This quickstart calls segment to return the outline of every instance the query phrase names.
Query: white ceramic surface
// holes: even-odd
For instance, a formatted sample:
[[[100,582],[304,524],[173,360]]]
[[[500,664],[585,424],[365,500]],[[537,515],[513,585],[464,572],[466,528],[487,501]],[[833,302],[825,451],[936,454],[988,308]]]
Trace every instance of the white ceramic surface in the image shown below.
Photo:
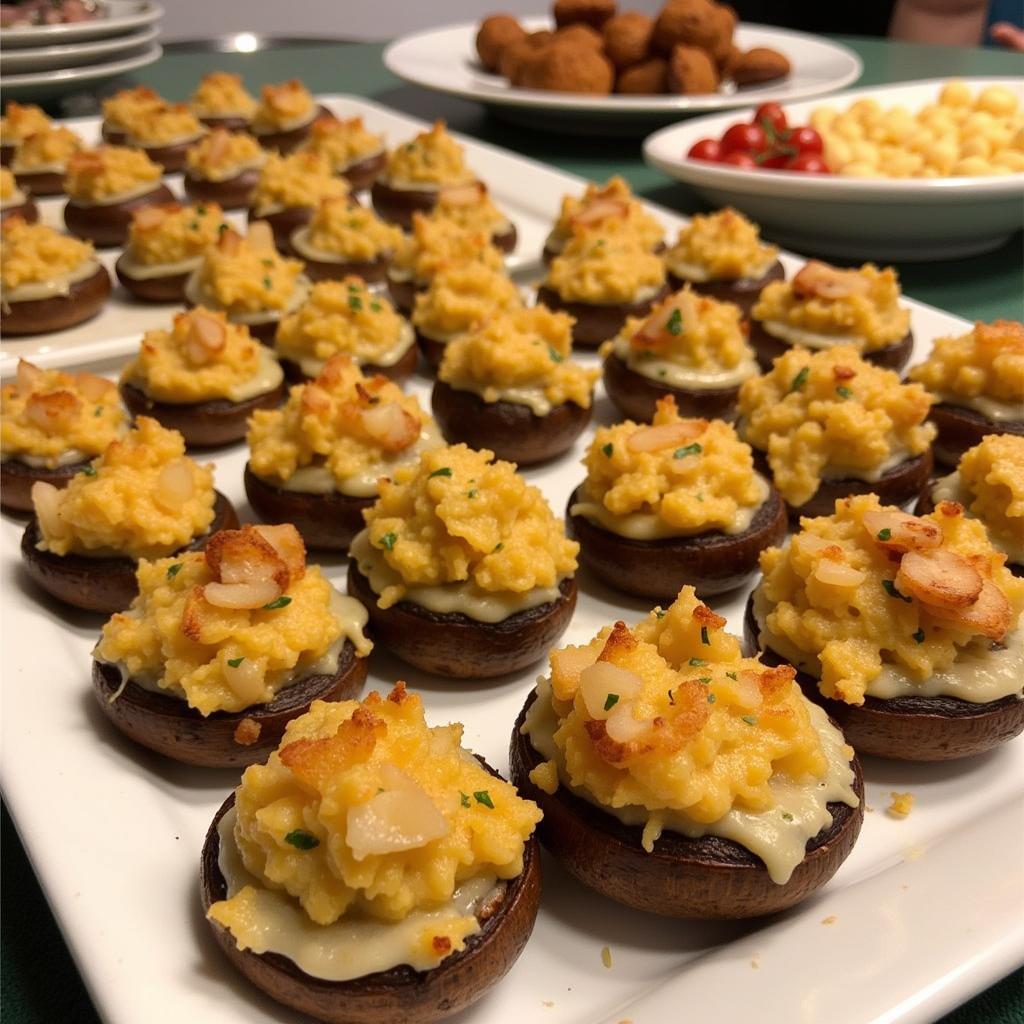
[[[789,56],[794,70],[788,78],[751,87],[707,95],[679,96],[591,96],[512,87],[504,78],[486,71],[478,62],[474,43],[478,22],[469,22],[404,36],[388,46],[384,54],[385,65],[397,76],[424,87],[482,102],[507,115],[514,111],[531,123],[547,120],[567,127],[581,123],[589,131],[599,121],[602,130],[617,122],[647,125],[690,113],[724,109],[775,99],[783,102],[843,88],[858,78],[863,67],[859,57],[848,48],[809,34],[743,23],[737,31],[737,44],[744,49],[766,45]],[[550,18],[523,19],[523,24],[532,30],[550,27]]]
[[[644,142],[644,159],[670,176],[686,183],[713,206],[735,206],[763,226],[767,234],[791,246],[855,259],[936,260],[972,255],[997,247],[1024,224],[1024,173],[994,176],[929,179],[868,179],[767,170],[752,171],[685,157],[691,145],[703,137],[719,138],[730,124],[752,117],[753,109],[689,120],[658,131]],[[805,124],[813,108],[825,105],[843,109],[858,98],[874,98],[884,107],[902,105],[913,111],[935,100],[946,79],[852,90],[818,100],[785,105],[790,123]],[[1024,79],[970,78],[963,80],[975,91],[993,83],[1008,86],[1024,101]]]
[[[0,88],[6,99],[30,100],[41,102],[52,97],[66,94],[80,88],[95,88],[101,83],[147,66],[159,59],[163,48],[155,42],[129,56],[88,66],[0,76]]]
[[[866,761],[867,814],[857,847],[831,883],[812,900],[775,920],[739,924],[667,921],[629,911],[580,888],[545,857],[543,905],[535,933],[508,977],[455,1024],[667,1024],[683,1019],[740,1020],[753,1013],[762,1024],[913,1024],[934,1019],[1024,960],[1024,740],[964,763],[915,766]],[[104,1020],[114,1023],[309,1024],[258,994],[230,967],[210,937],[199,910],[197,858],[208,822],[238,776],[230,771],[188,769],[148,754],[115,733],[92,703],[88,657],[102,620],[47,604],[19,571],[20,521],[0,518],[0,565],[5,591],[0,628],[0,782],[30,856]],[[537,672],[475,687],[428,678],[380,651],[371,656],[369,689],[403,678],[423,694],[431,721],[463,720],[466,742],[500,768],[506,767],[509,730]],[[563,193],[582,189],[581,180],[467,139],[468,159],[520,229],[522,255],[537,254]],[[166,323],[174,307],[148,309],[129,330],[120,301],[76,339],[46,343],[42,362],[112,369],[136,346],[143,323]],[[618,616],[634,622],[646,611],[643,603],[610,592],[583,574],[578,609],[564,642],[580,643]],[[559,513],[581,474],[582,441],[553,465],[525,471]],[[326,97],[338,116],[361,116],[395,143],[423,126],[414,120],[352,97]],[[911,302],[916,359],[920,359],[936,335],[959,331],[964,321]],[[244,448],[216,453],[217,485],[249,516],[241,484]],[[913,815],[899,822],[883,812],[893,790],[915,793]],[[738,632],[745,594],[711,602]],[[344,580],[345,562],[328,558],[325,571],[333,581]],[[409,387],[426,403],[429,382],[416,376]],[[595,417],[609,423],[613,410],[601,395]],[[653,208],[673,234],[682,219]],[[611,968],[601,962],[604,946],[611,951]],[[46,201],[48,218],[59,204]]]
[[[148,46],[155,41],[160,33],[159,27],[151,25],[134,31],[107,39],[94,40],[35,48],[25,48],[0,51],[0,74],[22,74],[92,65],[108,61],[118,54]]]
[[[106,38],[135,30],[159,20],[164,14],[164,8],[154,0],[109,0],[102,5],[109,11],[108,17],[73,23],[5,29],[3,33],[3,45],[5,49],[52,46],[90,39]]]

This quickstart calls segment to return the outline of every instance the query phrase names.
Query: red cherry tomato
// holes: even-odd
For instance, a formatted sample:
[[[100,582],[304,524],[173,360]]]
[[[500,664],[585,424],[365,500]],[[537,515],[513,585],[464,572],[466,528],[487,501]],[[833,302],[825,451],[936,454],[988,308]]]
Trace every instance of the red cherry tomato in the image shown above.
[[[754,158],[748,153],[739,151],[732,151],[725,154],[719,162],[748,170],[756,170],[758,165]]]
[[[721,143],[723,155],[733,152],[755,154],[763,152],[767,146],[767,137],[764,129],[757,125],[737,123],[729,127],[722,138]]]
[[[760,105],[755,112],[753,123],[764,128],[766,122],[771,125],[772,129],[777,135],[787,129],[787,119],[784,111],[778,103],[768,102]]]
[[[823,174],[829,174],[830,170],[820,155],[814,153],[806,152],[798,155],[791,160],[786,166],[787,169],[804,173]]]
[[[711,138],[706,138],[700,140],[693,144],[686,155],[690,159],[718,162],[721,158],[722,154],[721,145],[719,141]]]
[[[777,153],[761,160],[760,166],[769,169],[780,169],[785,167],[791,158],[791,154],[787,153]]]
[[[819,155],[823,153],[823,142],[819,133],[814,128],[803,126],[792,130],[787,141],[790,145],[796,149],[798,154],[814,154]]]

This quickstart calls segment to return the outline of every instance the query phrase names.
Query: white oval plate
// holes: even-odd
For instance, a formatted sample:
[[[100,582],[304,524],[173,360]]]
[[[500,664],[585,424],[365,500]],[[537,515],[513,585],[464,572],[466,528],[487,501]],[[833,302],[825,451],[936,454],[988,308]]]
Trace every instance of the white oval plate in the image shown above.
[[[43,47],[120,35],[160,20],[164,13],[163,7],[153,0],[108,0],[102,5],[109,12],[107,17],[75,23],[5,29],[3,33],[3,44],[5,49],[32,47]]]
[[[153,25],[125,35],[104,39],[37,48],[33,47],[0,52],[0,73],[7,75],[32,73],[55,69],[64,69],[103,62],[118,54],[145,46],[154,42],[159,35],[160,27]]]
[[[629,120],[662,120],[687,113],[726,109],[769,100],[787,101],[843,88],[858,78],[863,67],[859,57],[848,48],[809,34],[743,23],[736,32],[738,44],[745,50],[758,45],[775,49],[789,57],[794,70],[788,78],[758,86],[706,95],[596,96],[516,88],[499,76],[488,72],[478,63],[474,42],[479,22],[467,22],[408,35],[393,42],[384,52],[385,66],[396,75],[420,86],[504,108],[520,108],[534,115],[553,115],[570,124],[572,119],[599,117],[604,124],[610,115]],[[530,31],[550,27],[550,18],[535,17],[521,20]]]
[[[67,94],[79,86],[90,85],[145,67],[159,59],[163,48],[158,44],[152,44],[139,53],[119,60],[81,67],[61,69],[15,75],[0,76],[0,88],[6,98],[29,99],[41,101],[51,97]]]
[[[690,186],[713,206],[733,205],[758,222],[770,237],[794,248],[842,257],[899,260],[937,260],[977,254],[997,247],[1024,224],[1024,172],[1001,176],[955,177],[932,179],[867,179],[766,170],[751,171],[685,157],[691,145],[703,137],[717,138],[737,119],[749,120],[753,108],[731,114],[696,118],[662,129],[645,140],[643,150],[647,162]],[[945,78],[853,90],[828,97],[827,105],[845,108],[855,99],[874,98],[884,107],[902,105],[913,111],[936,100]],[[975,91],[990,84],[1010,87],[1024,104],[1024,79],[970,78],[963,80]],[[822,103],[815,101],[785,105],[790,123],[806,124],[812,110]]]

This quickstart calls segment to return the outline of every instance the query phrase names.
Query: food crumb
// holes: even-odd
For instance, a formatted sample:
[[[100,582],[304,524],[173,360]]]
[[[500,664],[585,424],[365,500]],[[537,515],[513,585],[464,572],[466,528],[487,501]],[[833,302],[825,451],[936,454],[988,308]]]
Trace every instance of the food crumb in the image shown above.
[[[872,805],[865,804],[865,812],[868,813],[873,813],[875,809]]]
[[[261,732],[261,724],[250,717],[246,716],[239,723],[234,732],[234,741],[240,745],[247,746],[251,745],[257,741]]]
[[[550,1000],[542,1000],[541,1005],[547,1008],[551,1008],[555,1005],[554,1001]]]
[[[827,926],[831,925],[835,923],[837,919],[836,915],[830,915],[821,920],[821,924]]]
[[[606,944],[601,951],[601,958],[603,965],[606,969],[610,969],[612,966],[612,956],[610,948]]]
[[[912,793],[908,792],[902,793],[893,791],[890,795],[892,799],[890,804],[887,809],[887,813],[892,817],[899,818],[906,818],[911,812],[914,801],[914,797]]]
[[[756,956],[751,959],[750,964],[751,969],[760,969],[760,965],[761,967],[759,956]]]

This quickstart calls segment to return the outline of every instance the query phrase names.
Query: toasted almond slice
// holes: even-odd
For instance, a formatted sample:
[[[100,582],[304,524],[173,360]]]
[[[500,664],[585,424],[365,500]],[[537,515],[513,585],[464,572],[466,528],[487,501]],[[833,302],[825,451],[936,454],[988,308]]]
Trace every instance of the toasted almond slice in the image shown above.
[[[282,589],[272,578],[248,583],[221,583],[214,581],[206,584],[203,589],[204,598],[209,604],[220,608],[236,610],[250,610],[262,608],[282,595]]]
[[[246,526],[239,530],[228,530],[220,531],[211,537],[204,551],[205,560],[215,580],[224,584],[260,583],[266,581],[273,581],[278,591],[275,597],[288,588],[290,579],[289,568],[285,561],[278,553],[271,542],[252,526]]]
[[[643,680],[636,673],[607,662],[599,661],[582,670],[579,679],[579,689],[588,713],[591,718],[598,720],[605,719],[618,703],[630,701],[642,691]]]
[[[944,548],[923,552],[911,551],[904,555],[894,581],[897,589],[902,593],[914,597],[930,607],[947,608],[963,608],[975,602],[983,589],[983,578],[978,572],[963,556]]]
[[[605,720],[606,733],[615,742],[625,744],[633,742],[650,729],[652,720],[636,718],[634,713],[635,705],[632,700],[624,700],[615,705]]]
[[[421,423],[397,402],[385,402],[360,411],[360,419],[366,432],[386,451],[400,451],[414,443],[419,438]]]
[[[228,255],[234,255],[238,253],[242,247],[243,241],[241,235],[232,228],[229,228],[221,232],[217,241],[217,246],[220,251]]]
[[[263,696],[264,686],[264,664],[262,658],[245,657],[237,665],[233,666],[229,663],[225,663],[223,667],[224,680],[235,695],[240,700],[248,706],[256,702]]]
[[[248,230],[248,241],[251,248],[257,251],[275,251],[273,232],[268,222],[264,220],[257,220],[250,224]]]
[[[113,389],[111,382],[97,375],[87,372],[81,372],[76,375],[77,386],[88,401],[96,401],[105,400],[111,393]]]
[[[411,779],[409,784],[401,788],[378,793],[366,802],[349,808],[346,817],[346,842],[356,860],[360,861],[371,855],[382,855],[420,848],[447,835],[450,829],[447,821],[426,791]]]
[[[581,647],[568,647],[552,651],[550,655],[552,688],[556,697],[561,700],[571,700],[579,686],[582,672],[597,661],[598,652],[587,646]]]
[[[995,583],[984,578],[981,590],[976,600],[968,606],[959,608],[948,608],[928,605],[927,611],[935,618],[959,627],[971,632],[983,635],[993,640],[1002,640],[1010,628],[1012,617],[1012,609],[1007,598]]]
[[[576,214],[571,217],[571,226],[589,227],[599,224],[609,219],[617,217],[625,217],[628,212],[628,204],[623,200],[601,197],[585,204]]]
[[[673,423],[640,427],[629,436],[626,445],[628,450],[639,453],[649,453],[686,445],[704,433],[708,425],[708,421],[704,419],[688,419]]]
[[[828,300],[834,300],[867,293],[870,285],[855,271],[840,269],[816,260],[809,260],[792,280],[792,288],[795,295],[802,298],[811,298],[816,297]]]
[[[154,231],[162,225],[172,211],[179,208],[177,204],[161,204],[139,207],[132,215],[132,228],[142,232]]]
[[[50,483],[42,481],[36,481],[32,486],[30,494],[38,522],[44,537],[48,539],[53,539],[63,536],[66,531],[66,526],[59,513],[60,503],[60,491]]]
[[[161,471],[154,486],[153,496],[157,503],[168,512],[178,511],[193,495],[195,487],[191,465],[186,458],[180,458],[166,465]]]
[[[942,540],[942,533],[939,527],[930,520],[919,518],[897,510],[884,509],[865,513],[862,519],[862,524],[876,545],[887,551],[901,552],[930,550],[938,547]]]
[[[33,423],[46,433],[59,433],[70,428],[81,411],[82,402],[73,392],[66,390],[59,390],[46,393],[32,393],[26,401],[26,415]]]
[[[817,563],[813,571],[814,577],[822,583],[830,586],[845,587],[857,587],[867,579],[866,573],[839,560],[828,557],[822,557]]]
[[[304,576],[306,568],[306,550],[302,537],[294,525],[287,523],[278,525],[258,524],[253,526],[253,530],[270,543],[287,567],[290,585]]]
[[[16,384],[20,392],[31,393],[40,383],[44,375],[44,371],[25,359],[19,359],[16,377]]]
[[[447,187],[442,189],[439,195],[439,202],[443,207],[452,208],[468,207],[482,202],[486,195],[486,188],[482,182],[471,182]]]

